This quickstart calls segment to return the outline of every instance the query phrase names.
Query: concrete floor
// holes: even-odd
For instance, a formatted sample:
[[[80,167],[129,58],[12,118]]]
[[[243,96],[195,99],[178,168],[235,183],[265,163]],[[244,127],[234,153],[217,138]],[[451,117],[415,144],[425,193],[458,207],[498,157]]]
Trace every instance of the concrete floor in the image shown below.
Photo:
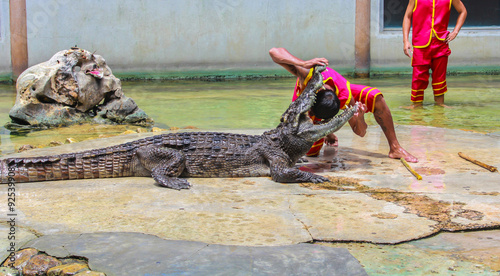
[[[387,157],[388,145],[379,127],[370,127],[365,138],[355,137],[347,127],[337,132],[340,142],[339,148],[329,148],[318,158],[312,158],[301,169],[317,172],[330,178],[331,182],[320,184],[278,184],[267,178],[217,179],[191,178],[192,189],[179,191],[157,187],[152,178],[132,178],[62,181],[16,184],[16,208],[17,222],[16,247],[36,245],[38,239],[51,238],[51,248],[58,254],[66,254],[53,248],[62,247],[64,235],[73,235],[99,233],[107,238],[124,233],[140,233],[171,241],[192,241],[235,248],[282,247],[306,243],[316,243],[322,246],[349,249],[340,253],[346,258],[354,257],[369,275],[426,275],[433,273],[448,275],[467,275],[471,273],[498,275],[500,270],[500,229],[500,212],[499,173],[488,171],[459,157],[457,152],[462,152],[492,166],[500,167],[500,135],[418,126],[398,126],[396,130],[402,146],[419,158],[421,162],[410,165],[424,178],[418,181],[399,161]],[[24,156],[60,153],[110,145],[136,139],[140,135],[127,135],[20,153]],[[99,263],[98,269],[110,275],[127,275],[115,269],[117,260],[98,253],[111,251],[92,246],[93,250],[78,253],[91,256],[89,262]],[[147,268],[147,260],[154,260],[138,240],[136,245],[143,253],[135,257]],[[8,246],[8,225],[4,221],[0,225],[0,246]],[[297,256],[286,255],[296,249],[284,248],[283,253],[287,264],[297,263]],[[242,275],[268,274],[269,270],[249,270],[241,269]],[[8,207],[5,203],[0,206],[0,219],[7,222]],[[365,274],[354,265],[351,269],[352,275]],[[6,186],[0,190],[1,197],[7,198]],[[234,131],[253,135],[261,131]],[[196,274],[201,271],[183,270],[188,274]],[[119,259],[120,251],[109,254]],[[163,271],[159,270],[150,275],[162,275]],[[254,251],[241,249],[244,255]],[[2,258],[7,257],[7,252],[0,252]],[[168,255],[169,246],[165,246],[164,253]],[[83,243],[80,248],[91,248]],[[338,271],[347,268],[338,266]],[[118,251],[124,249],[116,245]],[[157,252],[158,248],[148,248]]]

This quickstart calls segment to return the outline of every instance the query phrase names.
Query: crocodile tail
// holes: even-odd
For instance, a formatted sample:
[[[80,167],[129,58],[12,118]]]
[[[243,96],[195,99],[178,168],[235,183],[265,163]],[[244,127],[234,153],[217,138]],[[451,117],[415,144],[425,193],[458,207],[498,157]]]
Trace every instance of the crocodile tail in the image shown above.
[[[9,174],[8,167],[5,161],[6,160],[0,160],[0,183],[5,184],[9,183]],[[12,177],[12,174],[11,175]]]
[[[133,175],[131,162],[134,151],[128,150],[125,144],[117,146],[100,149],[86,151],[78,153],[73,153],[50,156],[19,158],[11,158],[0,160],[1,178],[2,183],[13,183],[61,180],[102,178],[132,176]]]

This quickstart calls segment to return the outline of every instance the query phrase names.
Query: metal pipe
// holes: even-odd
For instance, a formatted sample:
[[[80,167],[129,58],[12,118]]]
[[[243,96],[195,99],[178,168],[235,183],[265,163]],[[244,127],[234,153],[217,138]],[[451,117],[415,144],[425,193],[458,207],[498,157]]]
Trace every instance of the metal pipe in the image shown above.
[[[355,28],[355,77],[369,77],[370,73],[370,18],[371,0],[356,0]]]
[[[28,68],[28,56],[27,33],[26,6],[26,0],[9,0],[10,24],[10,31],[11,53],[12,77],[15,81],[22,72]]]

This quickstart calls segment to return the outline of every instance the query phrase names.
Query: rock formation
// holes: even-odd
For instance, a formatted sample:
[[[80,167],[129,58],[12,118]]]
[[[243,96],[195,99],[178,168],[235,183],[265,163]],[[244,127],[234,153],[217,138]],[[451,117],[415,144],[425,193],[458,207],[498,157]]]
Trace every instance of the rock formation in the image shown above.
[[[113,75],[103,57],[73,46],[71,49],[58,52],[50,60],[31,67],[24,71],[18,78],[16,87],[17,91],[17,96],[15,104],[9,113],[11,121],[4,126],[12,130],[35,129],[42,129],[86,122],[93,122],[103,124],[131,124],[145,126],[151,126],[153,121],[132,99],[125,96],[121,88],[121,81]]]

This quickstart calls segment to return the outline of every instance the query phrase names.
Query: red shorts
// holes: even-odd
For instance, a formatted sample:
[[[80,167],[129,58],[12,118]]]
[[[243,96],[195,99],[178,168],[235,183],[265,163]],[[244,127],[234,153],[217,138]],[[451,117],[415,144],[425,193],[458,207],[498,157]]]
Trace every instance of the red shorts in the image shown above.
[[[448,57],[451,53],[451,51],[448,44],[434,37],[431,41],[430,45],[425,48],[414,48],[412,58],[412,65],[413,67],[417,66],[426,65],[430,66],[433,60],[442,57]]]
[[[367,86],[355,84],[350,84],[351,91],[353,99],[364,104],[368,107],[368,112],[374,112],[375,105],[375,101],[377,96],[383,94],[376,88],[375,88]]]
[[[416,103],[424,101],[424,90],[428,87],[430,74],[429,71],[432,71],[432,85],[434,96],[439,96],[444,95],[447,91],[446,74],[448,62],[448,57],[451,53],[448,44],[436,38],[432,38],[430,45],[425,48],[414,48],[412,60],[413,71],[411,91],[411,101]]]

